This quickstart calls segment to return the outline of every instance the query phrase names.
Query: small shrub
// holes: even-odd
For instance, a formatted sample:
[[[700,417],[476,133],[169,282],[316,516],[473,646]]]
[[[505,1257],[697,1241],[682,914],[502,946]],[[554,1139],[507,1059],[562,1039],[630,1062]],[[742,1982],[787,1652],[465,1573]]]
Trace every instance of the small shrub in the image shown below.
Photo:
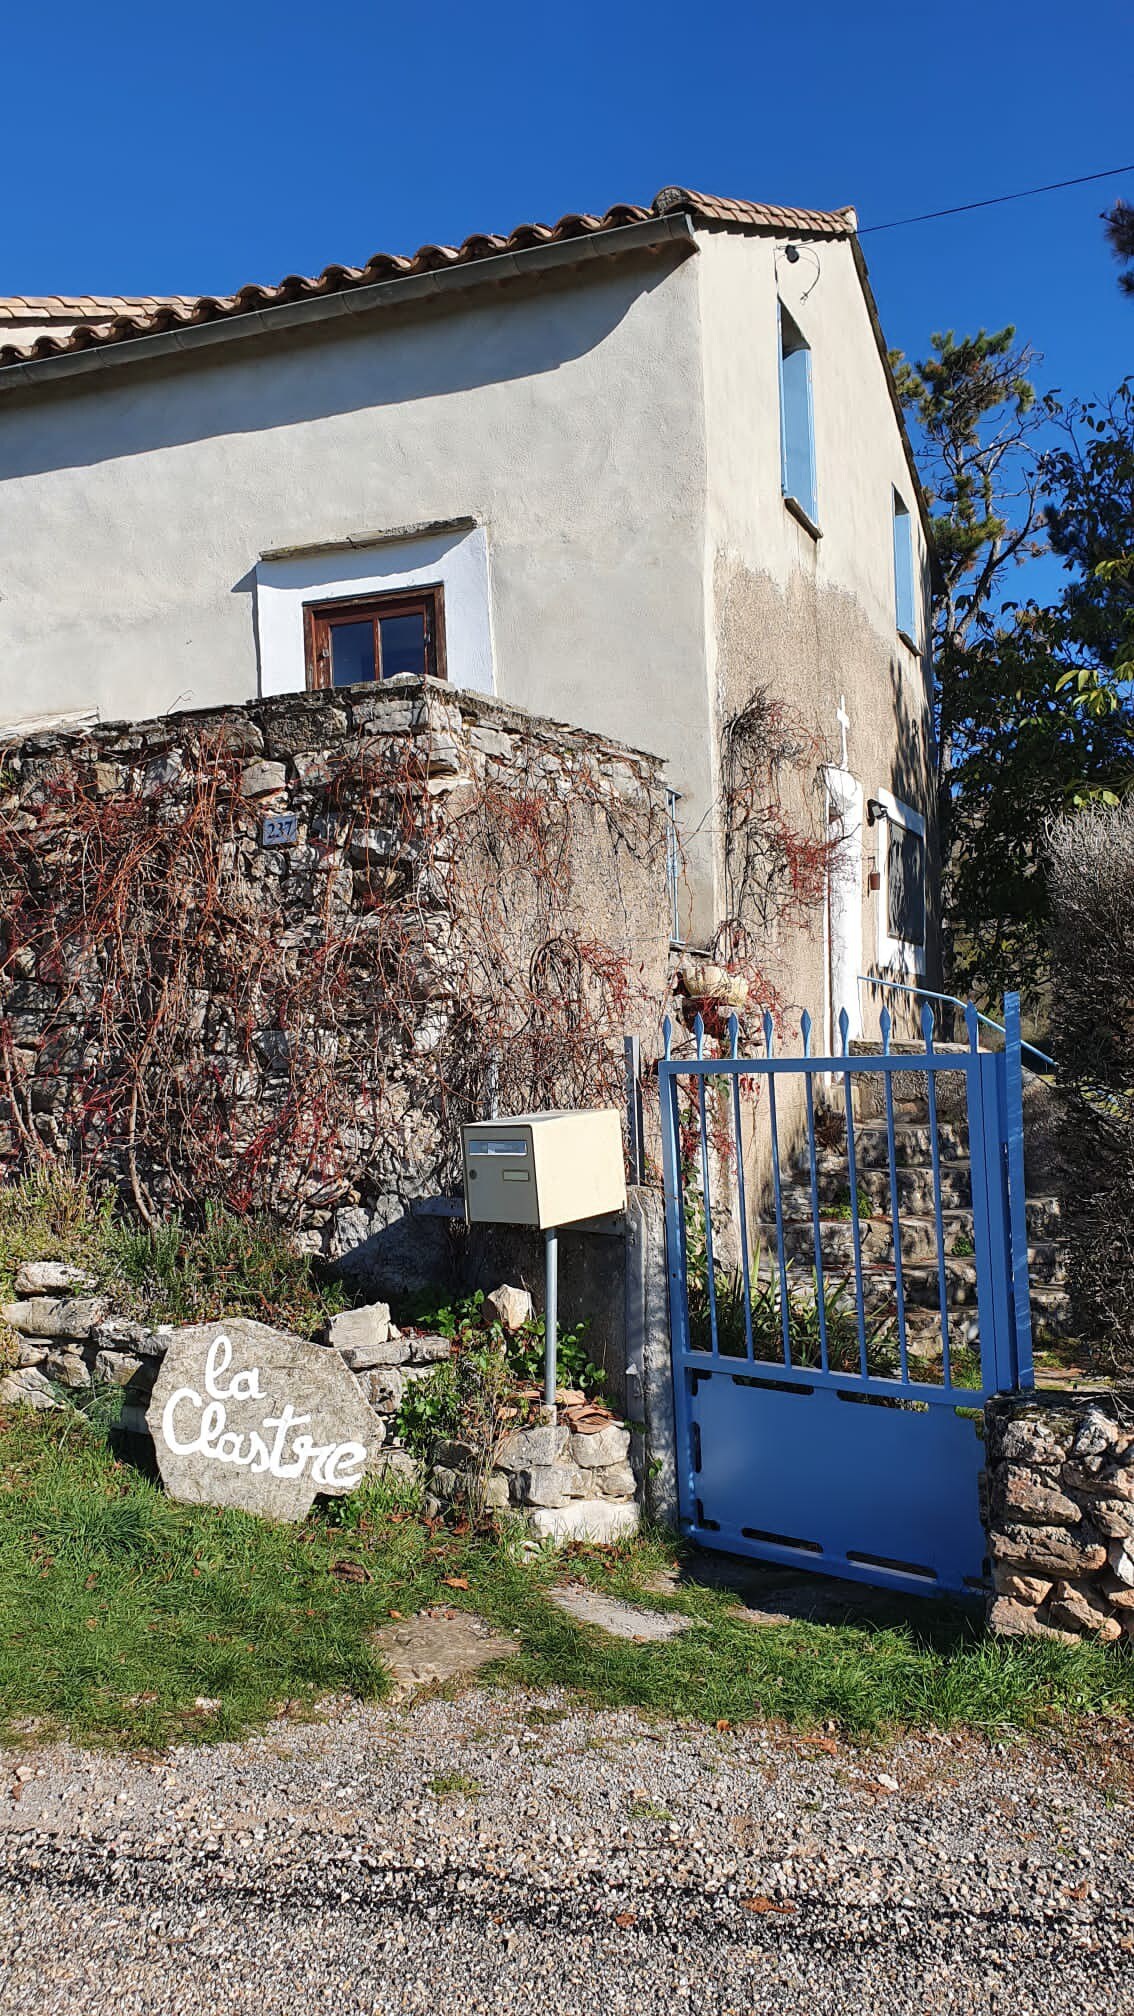
[[[137,1309],[165,1322],[204,1321],[222,1309],[229,1314],[247,1316],[310,1336],[346,1303],[341,1283],[325,1277],[310,1256],[297,1250],[285,1229],[266,1217],[240,1217],[209,1201],[201,1228],[190,1228],[176,1215],[151,1229],[128,1223],[112,1223],[107,1244],[113,1280]]]
[[[404,1444],[424,1461],[429,1462],[437,1438],[466,1443],[475,1453],[464,1474],[466,1507],[471,1518],[478,1523],[484,1515],[487,1484],[501,1444],[515,1420],[516,1410],[511,1398],[515,1381],[500,1342],[491,1337],[477,1345],[459,1345],[451,1359],[437,1366],[427,1378],[410,1381],[397,1416],[397,1433]]]
[[[850,1221],[854,1215],[849,1188],[847,1186],[833,1202],[820,1202],[818,1214],[821,1220]],[[857,1215],[860,1220],[869,1220],[872,1214],[872,1207],[869,1198],[863,1189],[857,1191]]]

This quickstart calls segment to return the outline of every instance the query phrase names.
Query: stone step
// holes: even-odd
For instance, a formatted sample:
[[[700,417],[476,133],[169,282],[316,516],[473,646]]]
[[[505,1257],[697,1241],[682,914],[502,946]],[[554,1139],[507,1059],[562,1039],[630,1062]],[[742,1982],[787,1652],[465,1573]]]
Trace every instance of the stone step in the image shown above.
[[[926,1262],[936,1267],[937,1245],[936,1221],[932,1217],[911,1215],[900,1218],[901,1253],[904,1267]],[[1064,1285],[1066,1277],[1066,1250],[1062,1241],[1039,1237],[1028,1246],[1030,1277],[1035,1284]],[[894,1256],[893,1228],[888,1216],[859,1221],[860,1249],[864,1265],[892,1268]],[[854,1229],[849,1219],[820,1219],[820,1247],[825,1267],[854,1267]],[[957,1212],[944,1219],[946,1261],[972,1264],[972,1214]],[[792,1217],[785,1212],[785,1245],[788,1257],[810,1265],[814,1248],[814,1235],[808,1200],[807,1216]],[[765,1221],[753,1228],[762,1252],[775,1252],[776,1243],[775,1221]]]
[[[843,1166],[840,1183],[828,1174],[819,1183],[819,1217],[824,1224],[845,1224],[849,1235],[849,1178]],[[1058,1239],[1064,1224],[1058,1198],[1028,1198],[1027,1203],[1027,1234],[1034,1240]],[[860,1201],[870,1205],[870,1216],[860,1216],[861,1224],[890,1224],[890,1184],[883,1170],[881,1182],[867,1171],[860,1171]],[[805,1172],[781,1190],[785,1222],[796,1219],[811,1225],[811,1184]],[[958,1238],[973,1238],[973,1212],[966,1207],[948,1203],[942,1210],[946,1249]],[[936,1253],[936,1228],[932,1198],[932,1180],[928,1185],[928,1204],[921,1210],[909,1210],[901,1191],[913,1185],[898,1186],[898,1208],[902,1222],[902,1237],[907,1224],[929,1228],[935,1233],[932,1248]],[[823,1218],[823,1209],[836,1205],[844,1209],[840,1218]],[[769,1206],[765,1206],[765,1216],[769,1216]]]
[[[933,1138],[929,1123],[895,1118],[895,1164],[900,1167],[932,1168]],[[888,1168],[888,1132],[885,1120],[873,1119],[855,1124],[856,1158],[859,1166]],[[937,1128],[939,1158],[943,1161],[961,1161],[967,1157],[967,1129],[954,1123],[941,1121]],[[837,1149],[845,1158],[845,1131]]]
[[[931,1215],[934,1208],[933,1174],[930,1169],[899,1167],[896,1171],[896,1184],[900,1209],[916,1215]],[[817,1162],[817,1186],[821,1202],[837,1203],[849,1200],[849,1172],[845,1153],[825,1150]],[[970,1165],[967,1160],[951,1158],[940,1163],[942,1205],[949,1209],[967,1208],[972,1202]],[[856,1181],[860,1199],[865,1198],[874,1213],[890,1211],[890,1180],[888,1168],[856,1163]],[[803,1172],[799,1172],[795,1181],[801,1182]]]
[[[908,1347],[922,1355],[941,1355],[941,1330],[937,1268],[915,1267],[903,1270]],[[947,1302],[952,1346],[980,1349],[974,1266],[951,1259],[947,1264]],[[1033,1282],[1031,1288],[1032,1333],[1037,1348],[1075,1336],[1069,1293],[1063,1285]],[[868,1325],[895,1344],[897,1335],[895,1282],[892,1270],[863,1266],[863,1303]],[[824,1278],[826,1306],[841,1309],[853,1317],[857,1305],[853,1267],[849,1274]],[[814,1269],[789,1261],[788,1270],[789,1296],[810,1299],[815,1293]],[[778,1276],[770,1277],[765,1266],[760,1280],[771,1285],[778,1298]]]

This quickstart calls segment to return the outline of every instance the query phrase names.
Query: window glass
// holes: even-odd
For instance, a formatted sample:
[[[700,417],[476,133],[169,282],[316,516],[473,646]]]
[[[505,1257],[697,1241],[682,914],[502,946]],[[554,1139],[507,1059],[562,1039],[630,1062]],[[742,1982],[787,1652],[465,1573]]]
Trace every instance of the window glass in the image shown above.
[[[799,504],[813,523],[817,523],[817,507],[811,363],[811,350],[787,312],[780,307],[780,375],[781,469],[783,494]]]
[[[374,626],[371,619],[331,623],[329,627],[331,654],[332,684],[337,687],[351,685],[375,678],[374,640]]]
[[[913,643],[917,643],[916,611],[912,530],[910,514],[900,495],[893,491],[893,533],[896,623],[897,629]]]
[[[924,946],[926,918],[925,893],[925,842],[921,835],[891,821],[888,826],[887,885],[888,930],[891,938],[916,946]]]
[[[405,673],[423,676],[427,670],[425,622],[424,611],[414,611],[409,613],[380,618],[382,676],[387,679]]]

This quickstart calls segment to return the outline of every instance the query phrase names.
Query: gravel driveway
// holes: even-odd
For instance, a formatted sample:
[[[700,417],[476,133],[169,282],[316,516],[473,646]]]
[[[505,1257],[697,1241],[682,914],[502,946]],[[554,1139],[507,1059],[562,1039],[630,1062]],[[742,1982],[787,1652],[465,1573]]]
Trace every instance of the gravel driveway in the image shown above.
[[[401,1710],[336,1705],[325,1723],[301,1728],[282,1721],[256,1740],[209,1750],[179,1750],[161,1762],[105,1759],[61,1748],[0,1755],[0,2010],[47,2016],[215,2016],[414,2011],[560,2016],[679,2011],[908,2016],[967,2011],[1015,2016],[1134,2012],[1133,1739],[1101,1729],[1064,1753],[1043,1745],[995,1751],[969,1738],[932,1737],[874,1751],[766,1731],[693,1730],[617,1712],[585,1712],[555,1696],[482,1691]]]

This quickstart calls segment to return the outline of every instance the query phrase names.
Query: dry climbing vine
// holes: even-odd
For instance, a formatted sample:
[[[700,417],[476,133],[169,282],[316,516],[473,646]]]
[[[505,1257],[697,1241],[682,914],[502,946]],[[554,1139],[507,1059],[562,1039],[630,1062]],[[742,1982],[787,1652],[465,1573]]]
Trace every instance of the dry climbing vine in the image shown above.
[[[657,796],[640,777],[615,783],[602,747],[580,737],[555,753],[517,736],[506,761],[476,760],[456,707],[426,697],[407,733],[383,732],[381,716],[306,705],[290,728],[276,704],[114,740],[111,732],[17,750],[6,765],[0,807],[0,1068],[5,1096],[0,1145],[9,1168],[56,1157],[126,1188],[144,1219],[215,1196],[236,1210],[265,1209],[316,1231],[344,1206],[391,1207],[399,1197],[452,1187],[458,1122],[496,1107],[621,1100],[621,1034],[635,1014],[649,1027],[657,1012],[644,911],[665,843]],[[262,814],[285,804],[300,815],[300,843],[275,853],[259,844]],[[284,765],[260,762],[261,723]]]

